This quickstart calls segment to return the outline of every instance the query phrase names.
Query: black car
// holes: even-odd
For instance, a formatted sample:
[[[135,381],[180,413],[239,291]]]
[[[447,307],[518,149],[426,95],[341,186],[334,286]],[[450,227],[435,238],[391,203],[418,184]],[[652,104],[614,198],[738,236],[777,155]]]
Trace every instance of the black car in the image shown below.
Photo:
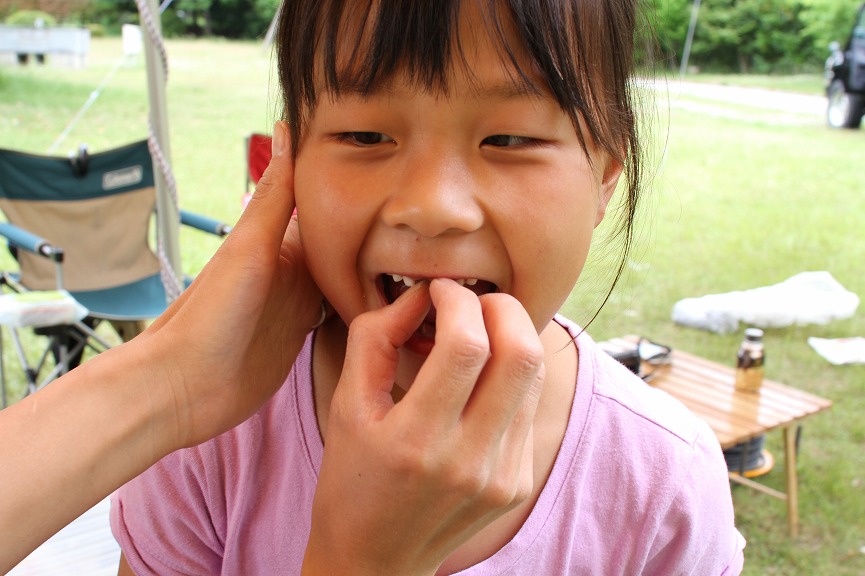
[[[843,48],[838,42],[832,42],[829,46],[831,53],[825,64],[825,74],[828,103],[827,110],[827,123],[832,128],[859,128],[865,108],[865,3],[858,8],[855,22],[849,38]]]

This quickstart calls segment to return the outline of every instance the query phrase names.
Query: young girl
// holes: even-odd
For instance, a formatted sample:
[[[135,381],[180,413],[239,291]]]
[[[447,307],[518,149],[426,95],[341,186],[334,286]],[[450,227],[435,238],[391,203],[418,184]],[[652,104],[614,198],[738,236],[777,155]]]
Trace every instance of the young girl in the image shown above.
[[[285,193],[296,198],[304,265],[334,313],[309,334],[284,387],[251,419],[209,442],[174,453],[117,492],[112,512],[113,530],[124,551],[120,573],[153,574],[299,574],[304,558],[358,558],[359,533],[394,543],[377,558],[348,563],[333,574],[739,574],[744,542],[735,527],[726,468],[712,431],[673,399],[647,386],[597,348],[585,332],[556,313],[576,283],[592,239],[624,170],[626,239],[638,196],[640,154],[630,85],[637,2],[617,0],[377,2],[295,0],[282,7],[277,51],[288,124],[276,123],[271,178],[284,178]],[[335,521],[311,523],[312,513],[337,505],[348,492],[356,498],[341,514],[315,514]],[[429,540],[420,552],[399,542],[416,532]],[[375,515],[383,497],[390,501],[386,512]],[[294,319],[274,316],[273,323],[291,323]]]

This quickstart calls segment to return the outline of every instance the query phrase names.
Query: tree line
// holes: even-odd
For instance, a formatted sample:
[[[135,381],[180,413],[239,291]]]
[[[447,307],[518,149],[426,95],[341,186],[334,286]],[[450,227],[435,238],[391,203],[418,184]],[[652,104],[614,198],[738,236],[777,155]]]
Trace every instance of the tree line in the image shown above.
[[[279,4],[279,0],[172,0],[161,16],[163,34],[167,37],[222,37],[230,39],[256,39],[264,36]],[[25,24],[44,13],[50,16],[43,21],[56,21],[58,25],[86,26],[96,35],[119,35],[122,25],[127,23],[138,24],[140,18],[135,0],[0,0],[0,22]],[[161,6],[166,0],[158,0],[156,4]]]
[[[699,5],[691,50],[688,64],[703,71],[776,74],[819,71],[828,55],[828,46],[831,41],[846,42],[854,23],[859,3],[849,0],[703,0]],[[671,67],[678,68],[683,54],[694,4],[693,0],[651,0],[649,12],[650,19],[656,30],[660,51]]]
[[[781,73],[812,72],[820,69],[828,53],[829,41],[845,42],[850,33],[859,3],[853,0],[702,0],[699,11],[688,64],[704,71],[748,73]],[[279,0],[173,0],[162,15],[163,32],[167,37],[188,36],[216,36],[234,39],[253,39],[263,37],[277,8]],[[134,0],[0,0],[0,20],[6,20],[19,11],[41,10],[51,15],[59,24],[88,25],[95,33],[116,34],[123,23],[138,23],[138,14]],[[663,62],[676,70],[683,56],[694,0],[644,0],[649,25],[653,28]]]

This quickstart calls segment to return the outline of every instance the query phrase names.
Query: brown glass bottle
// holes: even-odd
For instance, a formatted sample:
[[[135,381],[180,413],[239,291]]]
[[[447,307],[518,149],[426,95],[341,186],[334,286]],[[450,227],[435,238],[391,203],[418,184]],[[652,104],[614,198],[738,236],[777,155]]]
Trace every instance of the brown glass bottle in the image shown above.
[[[739,349],[737,356],[737,364],[735,385],[737,390],[756,393],[760,390],[764,375],[764,358],[763,331],[756,328],[745,329],[745,337]]]

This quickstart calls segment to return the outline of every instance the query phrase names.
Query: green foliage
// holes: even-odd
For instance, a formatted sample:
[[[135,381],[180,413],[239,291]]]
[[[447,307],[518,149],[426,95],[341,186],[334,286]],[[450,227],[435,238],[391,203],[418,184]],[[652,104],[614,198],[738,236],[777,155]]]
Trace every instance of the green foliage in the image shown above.
[[[163,34],[167,38],[213,36],[235,39],[249,39],[263,37],[275,13],[278,0],[174,0],[161,15],[161,23]],[[122,23],[139,23],[139,17],[136,5],[130,0],[90,0],[87,4],[75,17],[82,22],[100,24],[108,34],[119,34]]]
[[[256,38],[263,37],[275,13],[275,0],[214,0],[210,10],[213,23],[213,34],[228,38]]]
[[[234,39],[249,39],[263,37],[276,11],[280,0],[174,0],[160,16],[163,34],[167,38],[185,37],[216,36]],[[75,0],[75,4],[67,3],[54,10],[59,20],[65,24],[85,26],[97,35],[119,35],[123,24],[139,24],[140,19],[136,3],[132,0]],[[0,0],[0,16],[8,11],[3,5],[4,0]],[[43,11],[46,23],[50,17],[53,25],[54,18]]]
[[[685,43],[690,18],[691,6],[691,0],[660,0],[653,5],[650,17],[657,30],[658,43],[665,54],[675,54],[680,53]]]
[[[709,0],[701,3],[689,63],[706,71],[772,74],[819,70],[828,54],[827,47],[831,40],[845,41],[854,22],[857,5],[849,0]],[[653,18],[657,24],[662,46],[669,53],[675,55],[674,61],[677,65],[682,56],[693,4],[693,0],[657,0],[651,8]]]
[[[836,0],[802,0],[803,7],[802,18],[805,24],[804,31],[812,40],[815,48],[819,50],[819,54],[825,55],[828,44],[833,41],[838,41],[843,44],[849,38],[855,17],[856,5],[851,2],[840,2]]]
[[[711,9],[706,11],[700,19],[699,35],[695,38],[693,54],[696,60],[701,60],[721,69],[765,73],[775,71],[790,71],[795,69],[801,52],[803,37],[801,33],[802,25],[798,17],[799,3],[788,0],[724,0],[710,3]]]
[[[45,12],[37,10],[22,10],[14,12],[6,18],[5,23],[14,26],[27,26],[32,27],[37,25],[41,21],[41,26],[48,27],[56,26],[56,19],[51,15]]]
[[[167,30],[166,35],[184,36],[215,36],[233,39],[248,39],[261,37],[267,29],[276,9],[276,0],[176,0],[163,15],[163,29]]]
[[[118,36],[121,32],[122,24],[139,24],[139,15],[135,2],[131,0],[90,0],[81,11],[75,14],[74,18],[82,25],[86,26],[92,30],[97,27],[103,35]]]

